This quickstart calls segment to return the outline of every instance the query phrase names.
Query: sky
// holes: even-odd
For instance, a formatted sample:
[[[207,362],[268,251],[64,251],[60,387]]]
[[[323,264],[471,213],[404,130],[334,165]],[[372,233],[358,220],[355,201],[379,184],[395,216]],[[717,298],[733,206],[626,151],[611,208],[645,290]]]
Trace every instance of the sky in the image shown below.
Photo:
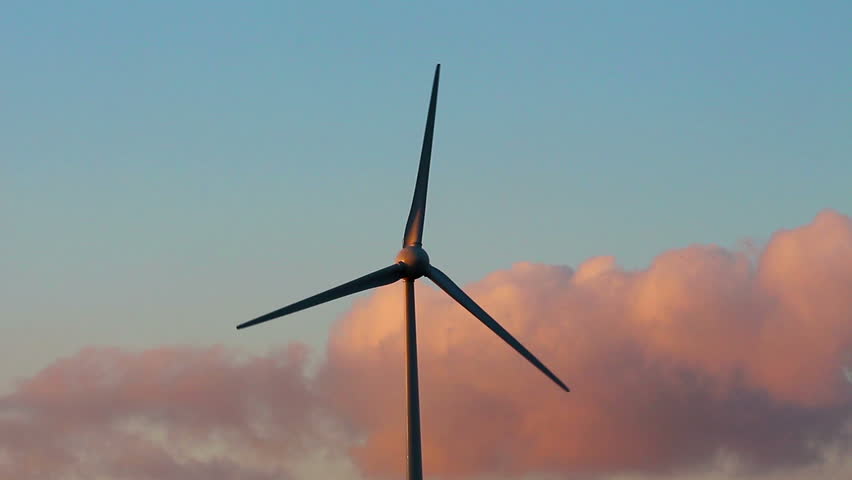
[[[237,333],[235,324],[391,263],[399,247],[413,187],[434,64],[442,66],[424,245],[435,265],[488,300],[482,305],[537,353],[575,389],[576,412],[540,418],[521,413],[535,408],[521,393],[540,390],[545,412],[562,411],[545,381],[483,332],[467,334],[476,325],[421,282],[419,313],[436,324],[453,319],[439,340],[424,337],[424,370],[424,428],[426,469],[452,478],[702,478],[787,479],[852,469],[843,452],[852,433],[852,393],[840,372],[852,362],[852,226],[852,135],[852,38],[849,2],[430,2],[426,4],[321,2],[152,2],[136,5],[95,2],[6,2],[0,24],[0,198],[0,320],[3,326],[0,386],[0,420],[25,435],[71,432],[50,450],[0,441],[0,464],[22,478],[169,478],[315,478],[372,479],[395,474],[394,452],[404,438],[403,424],[370,414],[371,407],[394,413],[402,384],[393,362],[402,362],[395,286],[323,306]],[[613,439],[595,436],[583,449],[570,425],[582,418],[584,436],[602,424],[607,435],[667,428],[622,448],[622,456],[599,453]],[[85,460],[63,443],[81,439],[120,440],[133,459],[116,454]],[[610,376],[624,389],[652,387],[617,423],[594,405],[622,408],[615,392],[598,384]],[[244,408],[248,397],[274,421],[263,436],[245,426],[256,410]],[[519,383],[496,386],[473,378],[500,366]],[[476,416],[478,402],[520,421],[491,423]],[[446,440],[491,425],[492,435],[476,435],[469,451]],[[702,436],[687,419],[698,411],[721,427]],[[759,450],[779,425],[791,425],[786,442]],[[294,453],[275,463],[264,455],[274,446]],[[551,340],[564,334],[578,353],[567,353]],[[90,401],[104,407],[87,417],[74,409]],[[751,429],[730,420],[732,412],[748,412]],[[187,449],[169,457],[161,447],[171,440]],[[201,432],[220,432],[216,445],[200,442]],[[642,423],[678,411],[682,421]],[[247,439],[233,459],[219,450]],[[630,382],[631,351],[643,359]],[[590,324],[560,312],[601,320]],[[495,445],[489,438],[524,438]],[[450,360],[474,362],[457,370]],[[284,398],[284,413],[270,409]]]

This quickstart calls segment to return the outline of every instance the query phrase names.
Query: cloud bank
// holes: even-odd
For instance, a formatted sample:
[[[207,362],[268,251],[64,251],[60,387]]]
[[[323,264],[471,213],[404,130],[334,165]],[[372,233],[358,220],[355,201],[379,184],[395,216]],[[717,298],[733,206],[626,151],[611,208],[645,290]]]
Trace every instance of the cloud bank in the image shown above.
[[[759,252],[751,254],[698,245],[662,253],[644,271],[621,270],[611,257],[592,258],[576,268],[524,263],[493,273],[465,290],[573,388],[564,394],[444,294],[422,282],[417,288],[425,470],[440,478],[515,478],[536,472],[560,478],[614,478],[621,475],[674,479],[713,467],[724,457],[737,467],[726,476],[788,479],[794,471],[811,471],[852,448],[852,388],[843,367],[852,367],[852,219],[827,209],[806,226],[777,232]],[[334,327],[319,373],[305,375],[306,349],[296,344],[265,355],[244,358],[223,348],[164,348],[135,353],[111,349],[90,349],[59,360],[0,399],[0,474],[13,478],[294,478],[289,465],[311,450],[347,453],[367,478],[399,477],[404,470],[405,420],[401,286],[395,284],[361,300]]]
[[[135,353],[112,348],[88,348],[69,358],[60,359],[17,387],[16,391],[0,399],[0,477],[22,479],[234,479],[266,480],[289,478],[286,463],[279,460],[298,453],[318,440],[318,430],[312,422],[317,403],[304,375],[306,349],[294,344],[264,356],[243,358],[223,348],[157,348]]]

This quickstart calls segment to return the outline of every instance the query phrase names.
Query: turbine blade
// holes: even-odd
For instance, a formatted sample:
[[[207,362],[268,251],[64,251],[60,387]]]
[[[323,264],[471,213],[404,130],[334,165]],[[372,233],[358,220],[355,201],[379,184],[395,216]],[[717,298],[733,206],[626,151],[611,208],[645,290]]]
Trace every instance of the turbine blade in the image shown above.
[[[415,189],[409,214],[404,234],[403,246],[420,246],[422,242],[422,235],[425,216],[428,181],[431,157],[437,98],[440,70],[440,63],[435,70],[427,119],[423,141]]]
[[[527,349],[487,313],[445,274],[434,266],[430,266],[430,271],[425,275],[490,329],[566,392],[570,391],[567,386]]]
[[[237,326],[237,329],[245,328],[296,312],[352,294],[395,282],[403,277],[404,267],[401,263],[397,263],[366,275],[328,290],[251,320]]]

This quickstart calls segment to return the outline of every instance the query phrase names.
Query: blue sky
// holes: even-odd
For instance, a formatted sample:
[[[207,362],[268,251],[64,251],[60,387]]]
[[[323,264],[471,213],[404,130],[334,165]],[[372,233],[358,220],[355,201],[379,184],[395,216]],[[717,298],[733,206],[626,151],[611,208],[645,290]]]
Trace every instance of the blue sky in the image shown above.
[[[434,63],[443,63],[425,242],[434,262],[463,284],[522,260],[575,266],[593,255],[615,255],[621,265],[639,269],[665,249],[705,242],[735,247],[744,237],[764,240],[775,230],[804,224],[824,207],[852,213],[852,92],[848,2],[479,2],[395,3],[194,2],[129,4],[110,2],[8,2],[0,19],[0,112],[0,218],[5,228],[0,243],[4,364],[0,370],[3,385],[87,344],[131,345],[224,343],[254,349],[298,339],[320,349],[333,319],[350,306],[349,300],[324,306],[265,329],[236,333],[235,324],[318,290],[388,264],[398,249],[412,190]]]

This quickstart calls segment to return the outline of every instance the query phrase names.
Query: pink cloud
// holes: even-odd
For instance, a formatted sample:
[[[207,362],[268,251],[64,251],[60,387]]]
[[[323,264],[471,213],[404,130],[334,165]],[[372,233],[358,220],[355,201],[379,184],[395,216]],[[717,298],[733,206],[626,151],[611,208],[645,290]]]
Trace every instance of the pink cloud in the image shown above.
[[[852,419],[852,391],[841,370],[852,354],[852,220],[835,212],[825,210],[809,225],[775,234],[757,260],[718,247],[698,245],[663,253],[644,271],[624,271],[608,256],[591,259],[573,271],[569,268],[521,263],[467,287],[473,297],[571,385],[573,393],[563,394],[463,310],[434,288],[418,288],[425,466],[428,471],[447,477],[492,473],[515,475],[530,472],[609,474],[628,471],[665,473],[705,465],[722,451],[732,452],[753,468],[770,469],[818,461],[822,446],[849,441],[849,423]],[[367,437],[351,452],[366,472],[390,477],[402,471],[404,452],[401,292],[392,286],[357,304],[332,332],[322,382],[338,411]]]
[[[788,474],[820,464],[826,451],[843,452],[852,447],[852,387],[843,375],[843,366],[852,366],[852,219],[833,211],[823,211],[809,225],[776,233],[755,256],[700,244],[663,253],[645,270],[630,271],[619,268],[612,257],[591,258],[577,268],[521,263],[465,287],[474,298],[572,387],[572,394],[563,393],[444,294],[422,282],[417,289],[425,469],[440,478],[473,478],[484,474],[510,477],[543,471],[563,478],[613,475],[625,472],[657,477],[679,477],[730,456],[762,478],[794,478]],[[131,352],[113,348],[91,348],[55,362],[0,399],[0,477],[27,479],[75,478],[162,479],[294,478],[292,464],[316,449],[348,453],[367,476],[399,477],[405,469],[402,291],[397,284],[359,301],[334,327],[319,374],[306,376],[306,348],[295,344],[264,355],[246,356],[224,348],[170,347]]]
[[[265,355],[243,358],[221,347],[199,348],[179,347],[157,348],[135,353],[113,348],[88,348],[69,358],[60,359],[20,385],[14,392],[0,399],[0,453],[5,453],[5,464],[0,460],[0,471],[11,470],[3,478],[65,478],[72,474],[93,477],[100,474],[122,479],[153,478],[174,479],[279,478],[283,470],[275,458],[293,455],[315,439],[311,419],[319,405],[304,374],[306,350],[298,344]]]

